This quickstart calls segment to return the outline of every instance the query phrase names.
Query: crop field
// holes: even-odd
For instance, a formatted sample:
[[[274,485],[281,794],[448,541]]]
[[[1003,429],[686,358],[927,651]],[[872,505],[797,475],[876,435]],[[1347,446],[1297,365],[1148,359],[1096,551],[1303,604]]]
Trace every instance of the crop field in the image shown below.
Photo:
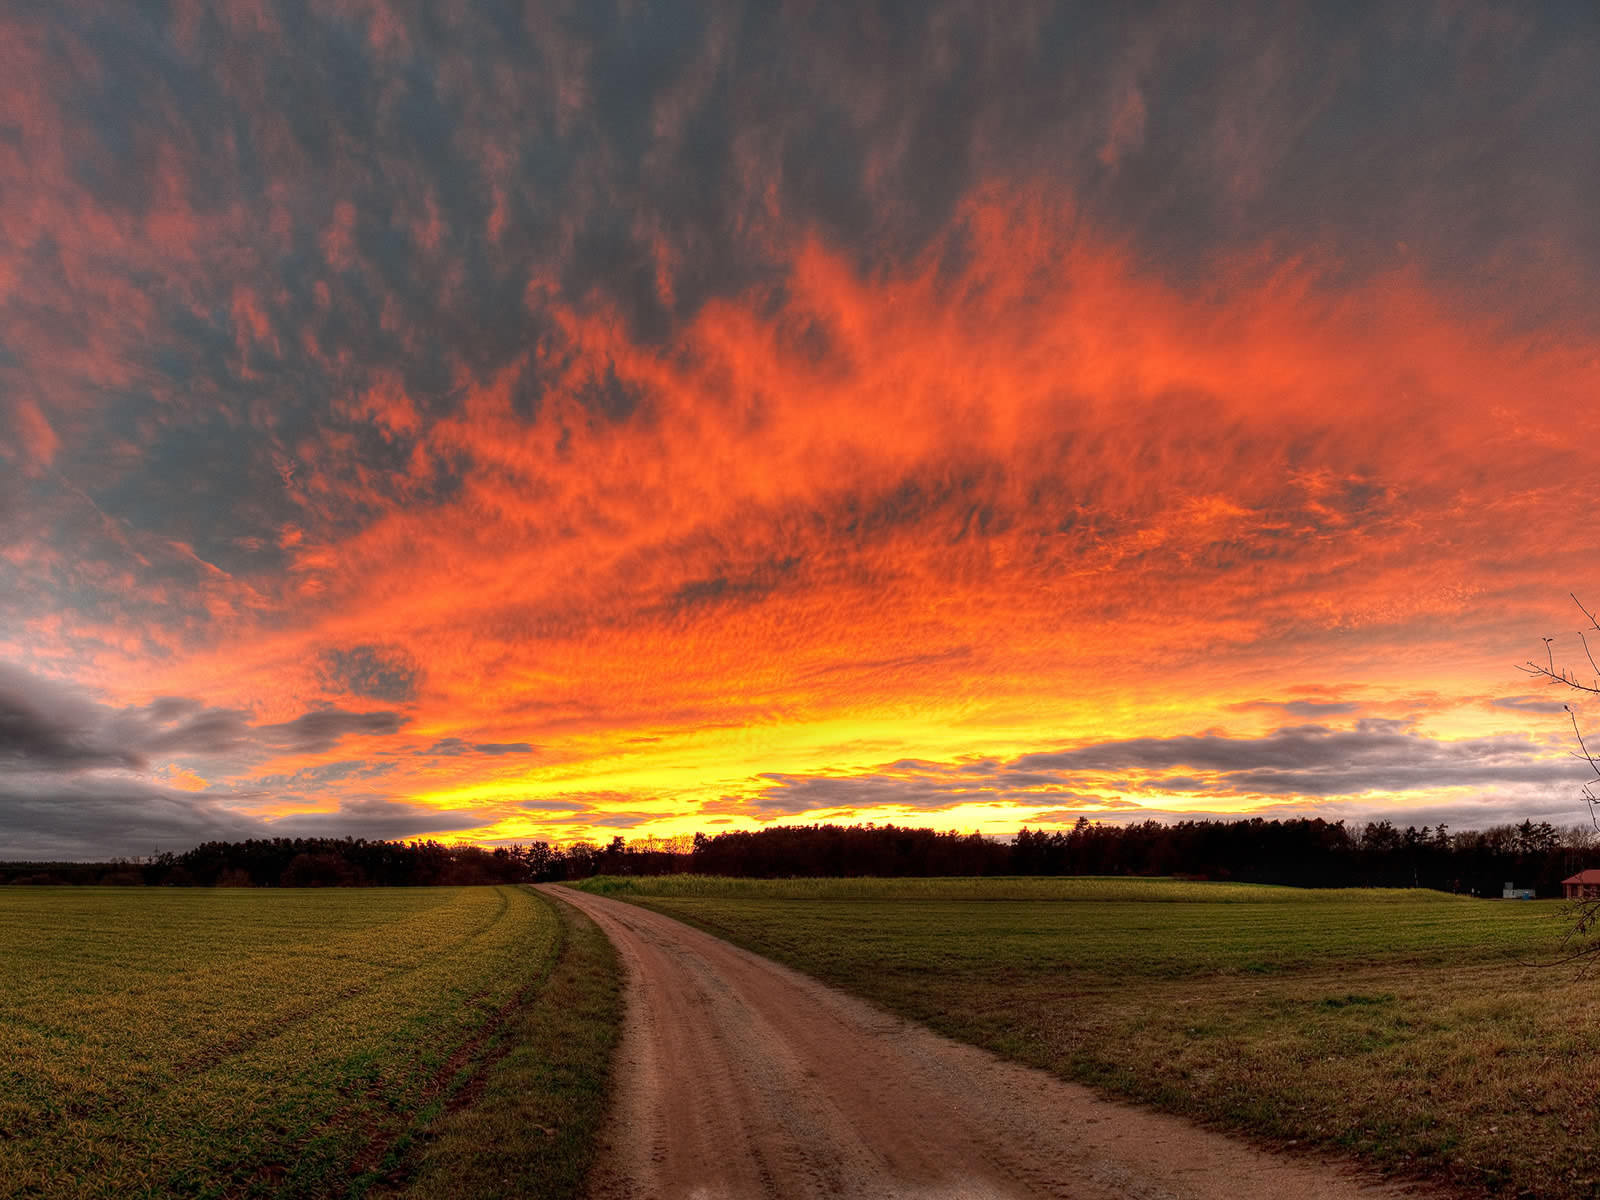
[[[678,917],[962,1039],[1103,1090],[1294,1149],[1336,1149],[1403,1176],[1428,1177],[1466,1193],[1592,1198],[1600,1189],[1600,979],[1551,962],[1564,929],[1561,903],[1482,901],[1429,892],[1320,892],[1155,880],[698,880],[680,878],[593,880],[583,885]]]
[[[533,1127],[535,1190],[568,1195],[581,1181],[594,1122],[600,1114],[616,1008],[615,964],[598,933],[524,888],[373,890],[3,889],[0,899],[0,1196],[345,1196],[415,1185],[432,1192],[476,1123],[500,1121],[519,1103],[504,1085],[571,1065],[581,1079],[540,1098]]]

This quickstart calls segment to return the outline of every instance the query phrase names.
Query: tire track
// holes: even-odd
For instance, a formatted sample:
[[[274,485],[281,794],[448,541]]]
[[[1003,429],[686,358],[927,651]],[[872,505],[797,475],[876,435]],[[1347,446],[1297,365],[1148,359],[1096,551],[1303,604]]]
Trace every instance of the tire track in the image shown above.
[[[510,910],[506,893],[497,890],[498,906],[492,915],[460,936],[406,964],[384,968],[350,955],[374,972],[330,994],[314,997],[268,1021],[247,1027],[218,1042],[201,1048],[174,1064],[166,1072],[135,1085],[113,1089],[88,1100],[66,1097],[56,1109],[17,1123],[5,1132],[14,1139],[46,1137],[68,1121],[96,1121],[135,1104],[147,1103],[314,1018],[326,1015],[436,963],[442,957],[458,953],[493,930]],[[234,969],[249,970],[248,963]]]
[[[286,1163],[295,1161],[302,1149],[343,1126],[362,1125],[362,1145],[350,1159],[345,1172],[352,1180],[376,1170],[393,1149],[417,1134],[428,1123],[421,1118],[439,1098],[446,1095],[446,1110],[469,1104],[491,1066],[509,1050],[509,1045],[490,1046],[512,1016],[535,999],[566,951],[566,933],[563,925],[548,963],[491,1012],[455,1046],[448,1059],[435,1068],[402,1117],[384,1120],[375,1107],[382,1095],[382,1083],[371,1083],[269,1161],[260,1164],[250,1177],[223,1192],[224,1200],[233,1200],[273,1188],[289,1174]],[[506,889],[498,888],[499,908],[487,923],[453,946],[462,950],[498,926],[511,910]],[[491,989],[486,985],[466,999],[467,1009],[484,999]],[[451,1085],[468,1066],[471,1076],[452,1092]]]

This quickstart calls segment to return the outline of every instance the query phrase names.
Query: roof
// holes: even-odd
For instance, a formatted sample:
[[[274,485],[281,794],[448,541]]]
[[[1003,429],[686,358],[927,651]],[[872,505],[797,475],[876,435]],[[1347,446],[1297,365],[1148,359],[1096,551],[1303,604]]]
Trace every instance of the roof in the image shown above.
[[[1562,881],[1565,884],[1600,884],[1600,869],[1586,869]]]

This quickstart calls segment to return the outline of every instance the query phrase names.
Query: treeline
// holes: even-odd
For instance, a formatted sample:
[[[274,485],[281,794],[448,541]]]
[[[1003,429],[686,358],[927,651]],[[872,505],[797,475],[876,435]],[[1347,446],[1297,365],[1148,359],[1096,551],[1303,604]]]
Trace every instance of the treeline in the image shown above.
[[[1444,826],[1400,829],[1387,820],[1353,827],[1319,819],[1147,822],[1122,826],[1099,825],[1081,819],[1071,831],[1022,830],[1011,847],[1013,868],[1019,874],[1185,875],[1196,878],[1314,887],[1367,886],[1431,888],[1444,891],[1499,896],[1505,883],[1536,890],[1541,897],[1560,897],[1562,879],[1591,866],[1600,867],[1600,837],[1593,830],[1530,822],[1455,833]]]
[[[449,846],[430,840],[399,842],[346,838],[276,838],[206,843],[182,853],[165,852],[142,860],[117,860],[101,863],[0,863],[0,884],[93,884],[123,886],[284,887],[417,886],[475,885],[528,882],[540,877],[547,864],[530,846],[489,850],[473,846]]]
[[[1318,818],[1281,820],[1250,819],[1098,824],[1081,817],[1071,829],[1023,829],[1011,840],[894,826],[793,826],[695,837],[686,845],[632,847],[617,838],[604,850],[579,846],[551,863],[564,879],[596,874],[657,874],[681,872],[752,877],[998,875],[1144,875],[1317,887],[1418,887],[1497,897],[1508,882],[1544,897],[1560,897],[1562,880],[1585,867],[1600,867],[1600,837],[1594,830],[1531,822],[1456,833],[1444,826],[1399,828],[1387,820],[1351,826]]]
[[[619,836],[602,846],[582,841],[562,848],[543,842],[492,849],[417,841],[282,838],[207,843],[188,851],[105,863],[0,863],[0,884],[78,884],[263,887],[468,885],[572,880],[599,874],[632,875],[691,873],[755,877],[1013,875],[1163,875],[1312,887],[1355,886],[1419,887],[1497,896],[1505,883],[1559,897],[1561,879],[1590,866],[1600,867],[1600,836],[1589,830],[1529,822],[1455,834],[1442,826],[1400,829],[1386,820],[1353,827],[1320,819],[1265,820],[1254,818],[1109,825],[1081,819],[1069,830],[1022,829],[1012,840],[891,825],[807,825],[629,842]]]

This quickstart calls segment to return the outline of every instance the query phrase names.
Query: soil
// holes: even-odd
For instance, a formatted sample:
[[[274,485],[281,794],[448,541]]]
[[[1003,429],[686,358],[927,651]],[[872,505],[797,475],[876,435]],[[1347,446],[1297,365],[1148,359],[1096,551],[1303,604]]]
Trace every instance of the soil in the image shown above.
[[[625,1025],[615,1067],[616,1092],[591,1183],[592,1200],[746,1200],[827,1196],[864,1200],[1017,1200],[1069,1196],[1077,1200],[1355,1200],[1418,1195],[1417,1191],[1361,1174],[1344,1161],[1272,1153],[1178,1118],[1111,1102],[1080,1086],[958,1043],[658,913],[566,888],[544,890],[589,914],[614,942],[627,973]]]

